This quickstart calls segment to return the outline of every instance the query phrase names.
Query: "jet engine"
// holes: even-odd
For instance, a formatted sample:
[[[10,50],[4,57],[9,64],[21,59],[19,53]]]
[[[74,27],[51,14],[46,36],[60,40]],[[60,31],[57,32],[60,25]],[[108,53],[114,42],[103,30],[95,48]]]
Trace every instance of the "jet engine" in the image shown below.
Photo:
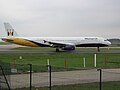
[[[62,50],[75,50],[75,46],[69,45],[68,45],[64,47],[63,46]]]

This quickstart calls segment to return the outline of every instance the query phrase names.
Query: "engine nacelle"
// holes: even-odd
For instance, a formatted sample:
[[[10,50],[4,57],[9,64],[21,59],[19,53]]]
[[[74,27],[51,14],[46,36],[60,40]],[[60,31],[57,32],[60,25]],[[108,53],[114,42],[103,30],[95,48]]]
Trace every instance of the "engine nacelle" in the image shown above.
[[[69,45],[64,47],[63,46],[62,50],[75,50],[75,46]]]

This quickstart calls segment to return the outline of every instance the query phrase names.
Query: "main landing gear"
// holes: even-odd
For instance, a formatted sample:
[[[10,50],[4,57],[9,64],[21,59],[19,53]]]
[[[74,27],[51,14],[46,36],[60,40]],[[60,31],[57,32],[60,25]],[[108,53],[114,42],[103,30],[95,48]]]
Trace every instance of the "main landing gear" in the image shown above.
[[[100,52],[100,48],[98,47],[97,46],[97,51]]]
[[[56,52],[59,52],[60,51],[57,47],[56,50]]]

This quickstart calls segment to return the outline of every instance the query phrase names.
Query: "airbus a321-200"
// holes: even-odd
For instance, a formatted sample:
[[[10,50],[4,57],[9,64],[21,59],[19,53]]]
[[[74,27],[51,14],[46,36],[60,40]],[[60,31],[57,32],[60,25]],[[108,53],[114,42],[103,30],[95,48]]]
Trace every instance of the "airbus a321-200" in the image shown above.
[[[100,51],[99,47],[103,47],[108,46],[111,44],[107,39],[100,37],[19,37],[16,32],[9,23],[4,23],[5,29],[7,32],[7,37],[2,37],[2,40],[8,42],[20,45],[34,47],[51,47],[56,49],[56,52],[59,52],[61,50],[75,50],[76,47],[97,47],[97,50]]]

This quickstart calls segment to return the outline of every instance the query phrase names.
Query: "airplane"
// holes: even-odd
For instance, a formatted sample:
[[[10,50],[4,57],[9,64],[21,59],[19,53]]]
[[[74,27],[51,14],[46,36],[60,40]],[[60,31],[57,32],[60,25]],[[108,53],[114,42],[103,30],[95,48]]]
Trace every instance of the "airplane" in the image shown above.
[[[75,50],[76,47],[97,47],[98,52],[100,51],[100,47],[103,47],[111,45],[111,41],[110,43],[107,39],[100,37],[19,37],[16,32],[9,23],[4,23],[5,29],[7,32],[7,37],[2,37],[2,40],[6,42],[12,43],[25,46],[36,47],[51,47],[56,49],[56,52],[59,52],[61,48],[61,50]]]

